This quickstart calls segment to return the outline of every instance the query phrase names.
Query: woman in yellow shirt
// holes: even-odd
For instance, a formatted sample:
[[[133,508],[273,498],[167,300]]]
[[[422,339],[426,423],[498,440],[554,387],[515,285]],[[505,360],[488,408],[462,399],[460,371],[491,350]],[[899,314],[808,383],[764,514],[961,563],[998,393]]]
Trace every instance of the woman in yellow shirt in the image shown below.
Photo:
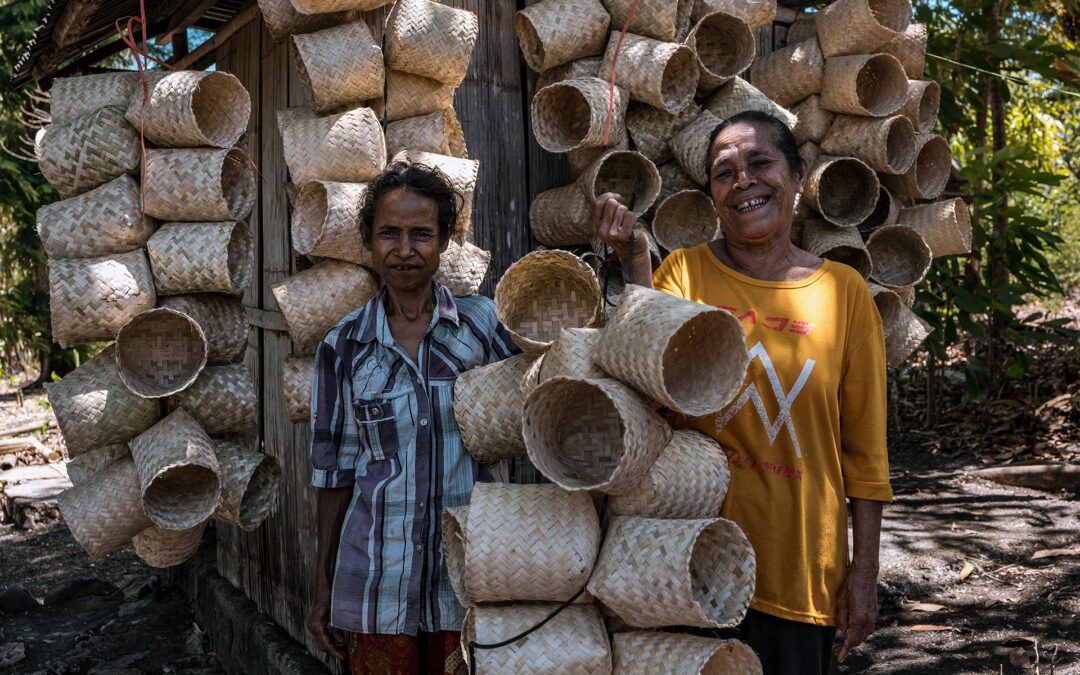
[[[705,417],[675,420],[676,424],[695,427],[715,437],[727,454],[733,477],[721,514],[741,525],[755,549],[758,565],[756,594],[739,634],[757,651],[766,673],[829,673],[835,655],[841,661],[873,631],[877,610],[878,551],[882,504],[891,500],[885,437],[886,365],[882,323],[865,282],[852,268],[814,256],[790,243],[794,202],[808,171],[789,129],[776,118],[760,112],[742,112],[723,122],[712,133],[707,164],[710,193],[724,237],[694,248],[674,251],[653,276],[645,233],[635,232],[633,215],[610,192],[596,200],[593,229],[625,261],[632,250],[631,282],[730,311],[744,324],[751,363],[741,390],[729,407]],[[853,552],[848,556],[847,502],[853,514]]]

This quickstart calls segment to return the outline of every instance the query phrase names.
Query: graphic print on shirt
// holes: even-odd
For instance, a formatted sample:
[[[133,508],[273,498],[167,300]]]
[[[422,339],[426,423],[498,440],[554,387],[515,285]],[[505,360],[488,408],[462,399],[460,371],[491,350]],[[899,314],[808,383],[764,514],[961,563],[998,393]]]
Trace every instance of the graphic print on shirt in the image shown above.
[[[741,411],[748,403],[752,403],[764,427],[770,444],[774,443],[782,428],[786,428],[791,437],[797,458],[802,457],[799,443],[794,424],[791,419],[791,407],[804,387],[815,365],[815,360],[807,359],[797,380],[788,392],[784,392],[775,368],[763,343],[759,342],[747,352],[751,363],[756,358],[760,360],[767,376],[774,396],[779,406],[779,411],[775,420],[770,420],[760,393],[754,382],[750,382],[735,400],[716,421],[716,432],[719,433],[735,415]]]

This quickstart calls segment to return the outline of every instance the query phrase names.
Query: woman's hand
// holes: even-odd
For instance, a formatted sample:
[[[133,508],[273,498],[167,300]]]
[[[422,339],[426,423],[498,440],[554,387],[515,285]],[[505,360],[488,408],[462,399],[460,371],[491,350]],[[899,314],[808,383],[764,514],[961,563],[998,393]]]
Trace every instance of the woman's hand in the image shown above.
[[[347,644],[344,633],[330,625],[330,596],[329,589],[320,589],[317,584],[313,599],[308,611],[307,627],[315,639],[319,649],[338,659],[345,659]]]
[[[857,563],[853,563],[847,573],[838,600],[836,637],[844,637],[843,643],[834,649],[838,662],[843,662],[851,650],[866,640],[874,630],[878,611],[877,584],[877,568],[870,571],[860,568]]]
[[[620,195],[608,192],[601,195],[594,203],[592,223],[594,235],[613,249],[623,265],[627,265],[631,253],[631,241],[633,241],[633,260],[629,261],[631,272],[631,283],[651,288],[652,266],[648,239],[646,233],[636,230],[637,218],[629,208],[619,202]]]

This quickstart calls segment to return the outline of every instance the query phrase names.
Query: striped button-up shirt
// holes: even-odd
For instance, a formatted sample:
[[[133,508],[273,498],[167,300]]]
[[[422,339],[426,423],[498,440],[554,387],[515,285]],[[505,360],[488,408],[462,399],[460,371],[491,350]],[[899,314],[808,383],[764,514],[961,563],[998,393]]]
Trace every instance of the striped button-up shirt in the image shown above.
[[[419,631],[460,630],[464,612],[455,599],[443,564],[440,521],[442,509],[468,504],[474,482],[489,479],[487,472],[466,453],[454,415],[453,394],[456,377],[467,369],[499,361],[519,351],[495,316],[493,301],[478,295],[456,297],[436,282],[434,314],[415,361],[393,340],[385,312],[386,290],[333,327],[318,346],[312,396],[312,484],[320,489],[353,486],[353,495],[343,524],[332,587],[331,626],[351,632],[415,635]]]

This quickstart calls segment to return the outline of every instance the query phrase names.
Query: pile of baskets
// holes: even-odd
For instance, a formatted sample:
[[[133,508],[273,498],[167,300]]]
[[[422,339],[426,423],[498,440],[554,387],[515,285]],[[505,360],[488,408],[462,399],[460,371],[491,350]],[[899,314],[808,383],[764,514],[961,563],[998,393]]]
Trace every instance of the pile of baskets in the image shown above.
[[[685,414],[700,415],[722,409],[738,392],[748,363],[743,328],[730,313],[638,287],[628,286],[611,316],[605,316],[595,272],[570,251],[552,250],[531,253],[507,269],[495,292],[496,313],[524,354],[461,374],[455,389],[455,413],[467,450],[483,464],[526,455],[552,485],[477,484],[469,506],[444,511],[442,543],[450,580],[461,603],[467,607],[462,646],[479,673],[641,672],[643,662],[666,672],[705,672],[706,663],[725,672],[761,672],[757,657],[742,643],[648,630],[667,626],[722,627],[739,623],[753,595],[756,561],[749,542],[736,524],[718,517],[730,475],[725,454],[713,439],[695,430],[673,431],[651,402]],[[531,628],[573,598],[573,603],[527,637],[496,649],[470,648],[470,643],[492,646]]]
[[[776,3],[709,0],[638,4],[623,35],[633,0],[544,0],[517,13],[517,32],[525,63],[540,73],[532,106],[532,127],[538,143],[550,152],[566,152],[577,183],[541,193],[530,206],[530,222],[535,239],[549,247],[597,247],[591,236],[591,202],[606,190],[621,194],[648,234],[657,264],[666,251],[694,246],[722,236],[709,196],[704,191],[709,133],[725,118],[747,109],[771,113],[790,126],[810,167],[792,231],[793,241],[812,253],[851,265],[868,279],[884,319],[889,364],[900,365],[929,333],[930,327],[913,313],[914,287],[924,279],[933,257],[970,252],[971,232],[967,207],[961,198],[940,199],[951,174],[951,157],[947,140],[933,133],[940,92],[934,81],[922,81],[927,27],[912,22],[910,0],[839,0],[814,13],[777,12]],[[788,22],[787,47],[756,58],[753,29],[782,18]],[[619,290],[619,270],[606,267],[601,273]]]
[[[79,543],[97,560],[131,539],[141,559],[159,568],[180,563],[195,552],[210,517],[252,530],[270,513],[281,474],[275,459],[248,448],[235,436],[253,430],[257,401],[251,375],[241,361],[249,330],[240,298],[249,282],[254,264],[252,236],[245,222],[256,198],[255,168],[236,144],[251,114],[248,94],[234,76],[220,72],[147,72],[145,93],[139,73],[121,72],[57,80],[52,90],[52,124],[37,134],[36,152],[42,172],[63,199],[38,210],[38,229],[49,263],[53,339],[64,347],[107,341],[115,342],[65,378],[45,386],[71,459],[68,470],[74,487],[59,496],[60,510]]]

